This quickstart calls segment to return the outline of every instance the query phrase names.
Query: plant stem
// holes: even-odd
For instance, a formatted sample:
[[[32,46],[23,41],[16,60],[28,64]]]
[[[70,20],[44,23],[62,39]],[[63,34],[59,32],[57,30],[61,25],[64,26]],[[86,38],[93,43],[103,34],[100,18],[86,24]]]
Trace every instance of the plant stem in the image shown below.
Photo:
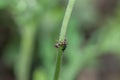
[[[54,78],[54,80],[58,80],[60,72],[60,70],[62,59],[62,55],[63,51],[60,49],[58,50],[57,61],[56,68]]]
[[[64,41],[65,39],[68,26],[69,21],[71,16],[72,11],[75,1],[76,0],[69,0],[66,10],[65,14],[62,25],[60,35],[59,37],[59,41]]]
[[[36,31],[36,27],[33,25],[30,24],[24,27],[24,31],[22,35],[21,41],[20,54],[18,61],[16,65],[16,74],[17,80],[29,80],[30,70],[31,66],[30,68],[33,54],[34,44],[34,42],[35,38],[34,38]]]
[[[65,41],[67,29],[68,27],[68,25],[71,15],[75,1],[76,0],[69,0],[66,10],[65,14],[62,25],[60,34],[59,38],[59,42],[57,43],[64,42]],[[60,46],[58,49],[58,54],[57,58],[56,67],[55,71],[54,80],[58,80],[59,78],[60,70],[62,59],[63,51],[64,53],[63,48],[65,46]]]

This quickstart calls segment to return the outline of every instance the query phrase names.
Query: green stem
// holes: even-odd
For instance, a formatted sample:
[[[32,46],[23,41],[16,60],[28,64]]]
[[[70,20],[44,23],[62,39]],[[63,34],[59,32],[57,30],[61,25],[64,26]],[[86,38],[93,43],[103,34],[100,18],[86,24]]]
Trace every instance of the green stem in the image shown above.
[[[18,61],[16,64],[16,74],[17,80],[29,80],[30,70],[31,66],[30,68],[31,65],[33,53],[32,55],[34,47],[34,39],[36,38],[34,38],[36,31],[36,27],[33,25],[30,24],[24,27],[24,31],[22,35],[21,41],[20,54]]]
[[[72,11],[75,1],[76,0],[69,0],[66,10],[65,14],[62,25],[60,35],[59,37],[59,41],[64,41],[65,39],[68,26],[69,21],[71,16]]]
[[[54,80],[58,80],[60,72],[61,63],[62,61],[62,56],[63,52],[60,48],[58,51],[57,60],[56,68],[54,78]]]
[[[76,0],[69,0],[66,10],[65,14],[62,25],[60,34],[59,38],[59,42],[57,43],[61,42],[65,42],[64,41],[66,37],[66,34],[68,26],[68,25],[71,15],[75,1]],[[63,49],[62,51],[63,47],[64,46],[60,46],[58,50],[58,54],[57,58],[56,67],[55,71],[54,80],[58,80],[59,78],[60,70],[62,59]]]

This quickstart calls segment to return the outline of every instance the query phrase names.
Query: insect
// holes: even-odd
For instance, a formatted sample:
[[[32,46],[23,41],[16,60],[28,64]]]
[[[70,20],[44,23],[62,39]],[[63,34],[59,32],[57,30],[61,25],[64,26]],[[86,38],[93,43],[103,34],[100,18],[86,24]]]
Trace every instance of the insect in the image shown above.
[[[58,41],[55,45],[56,48],[62,47],[62,51],[64,51],[65,50],[67,46],[67,42],[66,39],[62,42]]]

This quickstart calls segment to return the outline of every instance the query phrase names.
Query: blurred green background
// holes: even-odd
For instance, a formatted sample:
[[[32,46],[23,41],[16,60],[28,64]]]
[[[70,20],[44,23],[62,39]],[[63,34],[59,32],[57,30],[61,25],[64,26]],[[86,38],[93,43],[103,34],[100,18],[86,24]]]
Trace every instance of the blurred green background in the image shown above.
[[[53,80],[54,73],[57,53],[57,50],[54,45],[58,39],[61,26],[68,0],[0,0],[0,80]],[[120,55],[120,5],[119,0],[76,0],[70,21],[68,30],[67,35],[68,45],[66,50],[63,56],[62,68],[61,69],[60,80],[120,80],[120,59],[119,61]]]

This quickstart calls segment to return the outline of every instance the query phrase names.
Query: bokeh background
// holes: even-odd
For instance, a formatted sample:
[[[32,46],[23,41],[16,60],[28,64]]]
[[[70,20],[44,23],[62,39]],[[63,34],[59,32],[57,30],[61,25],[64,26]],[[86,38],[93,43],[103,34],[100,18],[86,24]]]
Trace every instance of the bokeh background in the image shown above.
[[[57,53],[57,50],[54,45],[58,39],[61,26],[68,0],[0,0],[0,80],[53,80],[54,73]],[[76,0],[70,21],[69,26],[67,33],[68,46],[63,56],[60,78],[59,80],[120,80],[120,0]]]

